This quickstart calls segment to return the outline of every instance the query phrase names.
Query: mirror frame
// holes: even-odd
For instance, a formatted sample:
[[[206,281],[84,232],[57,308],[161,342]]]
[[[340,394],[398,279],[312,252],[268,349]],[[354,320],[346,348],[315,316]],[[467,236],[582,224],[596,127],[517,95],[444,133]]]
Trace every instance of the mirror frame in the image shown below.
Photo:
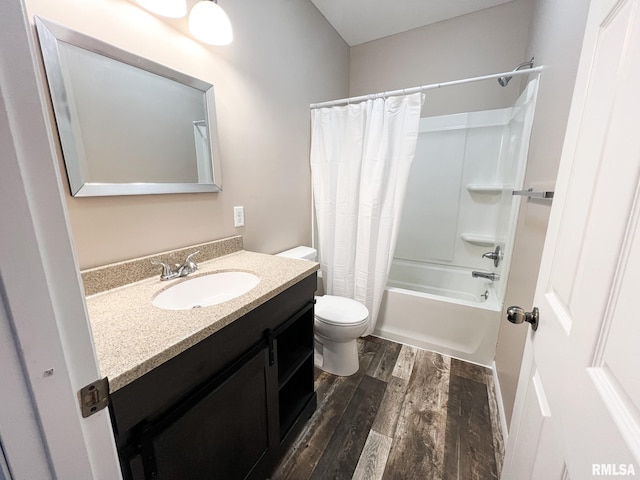
[[[49,20],[36,16],[35,23],[39,40],[59,138],[72,197],[99,196],[216,192],[222,191],[220,151],[218,143],[214,85],[174,70],[63,26]],[[77,147],[75,136],[77,129],[73,123],[63,77],[59,45],[60,41],[66,43],[192,87],[203,92],[206,113],[209,142],[209,153],[212,164],[212,183],[110,183],[88,182],[81,176],[81,162],[85,160]]]

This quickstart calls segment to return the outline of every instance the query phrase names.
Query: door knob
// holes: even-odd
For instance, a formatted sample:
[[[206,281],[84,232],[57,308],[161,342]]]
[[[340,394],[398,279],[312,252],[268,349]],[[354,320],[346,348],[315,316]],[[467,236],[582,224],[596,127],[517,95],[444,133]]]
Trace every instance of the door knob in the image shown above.
[[[507,319],[512,323],[516,324],[520,324],[524,322],[530,323],[534,331],[536,331],[538,327],[539,321],[539,311],[537,307],[533,308],[532,312],[527,312],[519,306],[512,306],[507,309]]]

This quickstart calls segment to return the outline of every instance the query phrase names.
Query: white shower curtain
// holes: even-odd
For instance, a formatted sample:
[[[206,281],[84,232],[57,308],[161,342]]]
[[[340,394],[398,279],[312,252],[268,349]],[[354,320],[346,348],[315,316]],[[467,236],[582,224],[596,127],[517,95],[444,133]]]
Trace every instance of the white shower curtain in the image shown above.
[[[407,181],[417,142],[419,121],[424,94],[417,94],[373,99],[361,103],[312,110],[311,166],[321,266],[325,293],[352,298],[364,304],[370,311],[369,324],[365,335],[373,332],[393,257]]]

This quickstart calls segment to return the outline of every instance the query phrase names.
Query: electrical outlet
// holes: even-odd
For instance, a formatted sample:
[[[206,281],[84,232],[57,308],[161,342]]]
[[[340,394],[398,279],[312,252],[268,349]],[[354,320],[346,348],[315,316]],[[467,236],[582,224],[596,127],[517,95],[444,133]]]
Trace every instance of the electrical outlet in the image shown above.
[[[244,212],[244,207],[242,206],[235,206],[234,209],[234,226],[237,227],[242,227],[245,225]]]

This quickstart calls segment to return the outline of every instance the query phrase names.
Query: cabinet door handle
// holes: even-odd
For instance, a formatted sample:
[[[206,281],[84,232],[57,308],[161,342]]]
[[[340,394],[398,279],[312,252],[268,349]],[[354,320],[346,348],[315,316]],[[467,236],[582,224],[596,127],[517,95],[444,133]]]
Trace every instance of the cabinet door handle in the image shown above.
[[[157,467],[153,442],[153,432],[151,424],[146,424],[142,430],[140,440],[141,454],[145,479],[155,479],[157,476]]]
[[[269,366],[273,366],[275,363],[274,337],[273,331],[270,328],[265,331],[266,340],[268,345],[269,365]]]

